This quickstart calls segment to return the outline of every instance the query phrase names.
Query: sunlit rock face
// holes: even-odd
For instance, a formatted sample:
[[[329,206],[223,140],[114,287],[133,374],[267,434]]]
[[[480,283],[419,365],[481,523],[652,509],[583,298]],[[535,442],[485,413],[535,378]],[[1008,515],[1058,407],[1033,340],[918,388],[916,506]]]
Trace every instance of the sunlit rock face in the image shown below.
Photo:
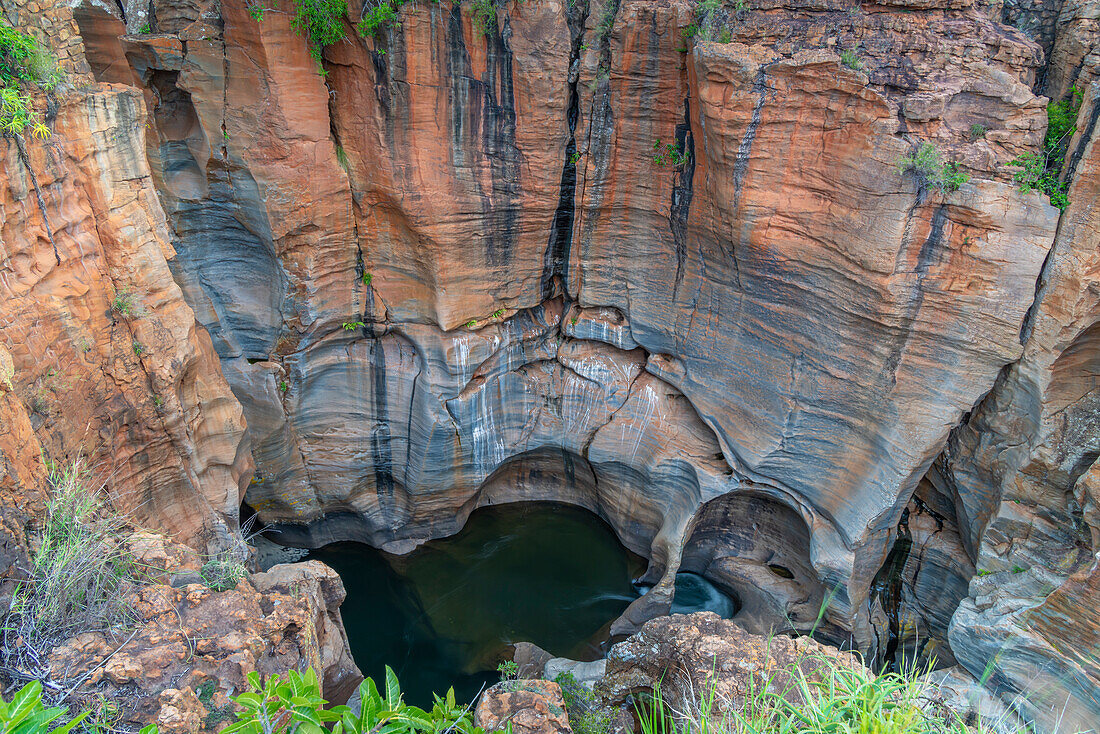
[[[130,36],[91,52],[95,68],[115,69],[120,48],[151,109],[148,154],[177,243],[173,272],[213,341],[248,420],[258,470],[247,499],[264,520],[300,527],[298,538],[309,545],[351,536],[396,550],[459,528],[485,481],[517,455],[566,456],[599,486],[592,504],[669,583],[700,506],[728,492],[748,490],[776,505],[750,559],[768,566],[759,549],[791,538],[799,580],[777,579],[795,588],[758,605],[772,621],[831,592],[831,621],[871,645],[883,635],[870,620],[869,593],[911,495],[953,427],[1020,353],[1019,332],[1053,234],[1057,211],[1009,185],[1002,164],[1038,143],[1044,126],[1044,102],[1030,91],[1042,52],[1022,35],[970,10],[847,12],[776,7],[725,17],[731,43],[693,42],[680,33],[695,19],[690,2],[573,3],[545,0],[501,6],[496,28],[483,37],[461,4],[404,8],[401,23],[374,39],[349,38],[324,50],[324,80],[283,13],[252,20],[241,3],[174,11],[165,36]],[[922,189],[896,165],[918,140],[931,140],[973,176],[959,191],[945,196]],[[841,64],[836,50],[860,48],[859,70]],[[755,577],[742,569],[724,578],[732,593]],[[979,140],[968,131],[978,121],[990,131]],[[694,553],[693,565],[722,567]]]
[[[742,601],[741,622],[756,630],[788,625],[848,637],[881,660],[899,649],[921,648],[980,676],[994,652],[984,628],[1009,629],[1000,609],[1028,598],[1026,646],[1054,636],[1068,599],[1095,585],[1086,572],[1096,541],[1091,489],[1093,390],[1092,99],[1089,90],[1070,158],[1074,182],[1066,215],[1012,183],[1012,158],[1038,149],[1046,126],[1045,100],[1034,93],[1040,75],[1053,96],[1092,83],[1095,23],[1087,2],[1068,8],[1062,34],[1043,3],[1009,4],[1003,17],[1038,38],[1000,23],[1000,9],[961,2],[895,2],[880,6],[769,1],[721,11],[715,43],[685,35],[697,8],[687,0],[530,0],[500,5],[496,25],[483,36],[462,3],[421,3],[403,7],[400,22],[374,39],[348,38],[323,50],[324,78],[283,12],[254,20],[240,0],[209,4],[156,1],[157,34],[117,37],[118,21],[88,4],[79,16],[92,68],[104,80],[139,86],[150,113],[146,152],[176,250],[171,273],[212,343],[245,417],[257,468],[246,501],[302,545],[357,538],[397,552],[458,529],[475,506],[493,501],[552,499],[583,505],[607,519],[628,546],[652,560],[646,581],[661,582],[620,620],[624,632],[667,608],[676,569],[699,571]],[[971,177],[955,193],[932,190],[897,164],[926,140]],[[976,569],[1011,571],[1015,565],[1050,567],[1050,584],[998,585],[999,606]],[[1008,688],[1052,652],[1029,649],[1003,665]],[[1077,693],[1086,698],[1095,678],[1083,673]]]
[[[0,209],[3,219],[0,253],[0,344],[12,359],[0,379],[22,405],[41,451],[60,465],[83,455],[96,480],[104,481],[116,509],[146,526],[162,529],[199,548],[219,548],[237,523],[238,506],[253,468],[241,410],[219,368],[219,361],[206,331],[200,328],[167,264],[173,253],[169,231],[146,159],[146,112],[138,89],[93,82],[70,8],[54,3],[33,11],[18,4],[9,10],[17,26],[44,37],[67,77],[51,101],[38,92],[31,98],[45,113],[52,133],[50,138],[5,136],[0,143]],[[19,437],[19,424],[13,419],[0,423],[0,433]]]

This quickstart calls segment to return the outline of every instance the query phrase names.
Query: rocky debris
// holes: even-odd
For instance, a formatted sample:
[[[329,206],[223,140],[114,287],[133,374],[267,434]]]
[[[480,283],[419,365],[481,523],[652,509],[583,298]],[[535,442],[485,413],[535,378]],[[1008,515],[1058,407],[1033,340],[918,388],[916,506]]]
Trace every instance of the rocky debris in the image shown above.
[[[338,575],[319,562],[276,566],[265,573],[249,575],[230,589],[218,591],[197,583],[176,587],[169,583],[174,576],[201,573],[204,560],[185,547],[155,534],[138,532],[126,541],[135,558],[152,578],[134,588],[128,600],[137,617],[132,631],[83,633],[54,648],[49,659],[52,672],[60,681],[80,682],[75,696],[103,696],[115,702],[125,723],[139,725],[156,721],[164,732],[214,731],[222,721],[231,720],[233,706],[227,697],[247,690],[246,676],[253,670],[265,676],[311,667],[318,671],[327,700],[343,702],[362,678],[350,656],[338,609],[345,595]]]
[[[482,693],[475,710],[474,723],[488,732],[501,732],[510,724],[511,730],[517,734],[572,734],[561,690],[557,683],[547,680],[523,680],[503,681],[494,685]]]
[[[596,684],[596,693],[611,705],[625,705],[631,695],[651,692],[659,683],[663,698],[673,711],[691,711],[696,709],[704,692],[714,688],[715,714],[721,716],[721,710],[740,710],[750,692],[766,684],[795,703],[801,701],[790,672],[797,668],[809,681],[822,680],[822,672],[839,667],[855,669],[863,667],[862,662],[854,655],[820,643],[808,637],[764,636],[750,633],[734,622],[722,619],[712,612],[700,612],[689,615],[673,615],[648,621],[637,634],[613,646],[607,658],[605,677]]]

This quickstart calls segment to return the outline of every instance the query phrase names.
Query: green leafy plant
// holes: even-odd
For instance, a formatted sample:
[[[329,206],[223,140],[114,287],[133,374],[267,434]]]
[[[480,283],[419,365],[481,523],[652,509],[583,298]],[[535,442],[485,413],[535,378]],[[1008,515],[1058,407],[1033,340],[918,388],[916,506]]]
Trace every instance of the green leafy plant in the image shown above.
[[[472,319],[465,323],[467,327],[472,329],[477,327],[478,323],[476,319]]]
[[[257,22],[262,22],[266,12],[276,10],[276,6],[267,7],[265,0],[246,0],[246,6],[248,14]]]
[[[491,315],[492,318],[496,318],[498,319],[503,317],[505,313],[505,309],[501,308],[493,312]]]
[[[942,154],[932,143],[922,142],[915,152],[898,160],[897,164],[900,173],[911,172],[917,177],[921,189],[935,189],[944,194],[958,190],[969,179],[968,175],[960,171],[957,162],[943,162]]]
[[[344,20],[347,10],[346,0],[294,0],[296,11],[291,23],[296,32],[308,39],[311,55],[320,67],[322,49],[343,39],[347,33]]]
[[[840,53],[841,62],[846,66],[854,70],[858,70],[862,68],[863,64],[857,53],[852,50],[842,50]]]
[[[349,160],[346,152],[342,146],[337,145],[335,148],[335,154],[339,165],[346,171],[349,169]]]
[[[26,86],[36,86],[47,91],[52,89],[64,79],[54,60],[33,37],[0,19],[0,132],[7,135],[21,135],[29,129],[34,138],[43,139],[49,137],[50,131],[34,108],[30,95],[22,90]]]
[[[368,0],[363,8],[361,17],[356,26],[357,32],[364,37],[378,37],[385,30],[400,24],[399,17],[399,9],[410,0]]]
[[[1060,180],[1069,141],[1076,129],[1076,119],[1083,97],[1082,92],[1074,86],[1066,99],[1049,103],[1047,108],[1048,124],[1042,152],[1023,154],[1010,161],[1009,165],[1020,168],[1012,177],[1022,192],[1039,191],[1047,195],[1051,204],[1062,210],[1068,206],[1068,182]]]
[[[345,322],[342,324],[344,331],[354,331],[361,328],[365,327],[365,323],[361,321],[356,321],[354,322]]]
[[[241,709],[235,713],[237,721],[223,730],[223,734],[291,734],[378,734],[383,731],[387,734],[484,734],[483,730],[473,726],[468,707],[458,707],[452,688],[445,697],[435,696],[431,712],[404,703],[398,679],[388,665],[385,670],[385,690],[380,692],[372,679],[366,678],[359,686],[360,707],[358,713],[347,706],[326,707],[327,703],[320,695],[320,686],[315,672],[311,669],[303,673],[291,670],[284,676],[273,676],[264,683],[256,672],[248,674],[249,690],[233,699]]]
[[[970,135],[973,140],[983,138],[988,131],[987,127],[981,124],[975,123],[970,126]]]
[[[683,165],[687,160],[688,156],[687,152],[680,148],[679,143],[669,143],[662,145],[662,141],[658,138],[654,144],[653,148],[654,152],[653,159],[654,163],[662,167],[670,163],[676,166]]]
[[[362,281],[363,285],[369,287],[372,283],[373,275],[369,272],[364,272],[362,277]]]
[[[280,380],[278,386],[279,391],[285,394],[289,389],[289,383],[285,380]]]
[[[47,707],[42,700],[42,685],[37,681],[32,681],[24,686],[12,696],[11,700],[6,703],[0,695],[0,734],[65,734],[75,728],[91,713],[85,712],[64,724],[51,728],[50,725],[66,714],[66,709],[61,707]]]
[[[488,36],[497,30],[497,11],[495,0],[472,0],[472,5],[473,21],[475,26],[483,36]]]
[[[132,348],[135,355],[139,357],[146,351],[145,347],[140,342],[136,340],[132,342]]]
[[[497,671],[500,676],[501,681],[506,681],[515,680],[518,676],[519,670],[519,666],[514,660],[509,660],[499,663]]]

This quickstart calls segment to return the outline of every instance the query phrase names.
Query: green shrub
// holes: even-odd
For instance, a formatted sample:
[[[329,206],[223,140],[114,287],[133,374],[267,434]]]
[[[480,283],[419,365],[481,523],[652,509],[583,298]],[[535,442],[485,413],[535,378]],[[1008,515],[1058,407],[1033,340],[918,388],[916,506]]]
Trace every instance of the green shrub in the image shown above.
[[[358,33],[364,37],[377,37],[384,30],[399,24],[398,15],[400,8],[410,0],[369,0],[363,7],[361,18],[356,27]]]
[[[496,0],[472,0],[473,23],[483,36],[489,36],[497,30],[497,17]]]
[[[577,681],[571,672],[565,672],[558,675],[554,680],[560,686],[570,725],[575,734],[608,734],[611,730],[614,720],[610,712],[600,706],[599,701],[595,694]]]
[[[345,322],[341,325],[345,331],[354,331],[361,328],[365,327],[365,323],[361,321],[356,321],[354,322]]]
[[[291,25],[298,34],[307,37],[311,56],[320,66],[322,49],[343,39],[346,34],[344,19],[347,12],[346,0],[294,0],[296,11]]]
[[[1063,100],[1049,103],[1047,107],[1048,125],[1042,152],[1024,154],[1013,159],[1008,165],[1020,168],[1012,177],[1022,192],[1040,191],[1048,196],[1051,204],[1063,211],[1068,205],[1068,182],[1060,180],[1069,141],[1076,129],[1076,118],[1082,102],[1082,92],[1073,86],[1069,97]]]
[[[654,152],[653,159],[654,163],[662,167],[669,163],[677,166],[685,164],[688,157],[687,152],[680,148],[679,143],[670,143],[662,145],[662,141],[658,138],[654,144],[653,148]]]
[[[898,166],[900,173],[911,172],[915,174],[921,189],[936,189],[945,194],[959,189],[962,184],[969,180],[969,176],[958,169],[958,164],[953,162],[944,162],[941,154],[933,144],[926,142],[920,144],[916,152],[898,159]]]
[[[507,660],[499,664],[497,668],[501,681],[507,681],[516,679],[518,677],[519,667],[515,661],[511,660]]]
[[[34,109],[29,95],[21,91],[21,86],[30,84],[46,90],[52,90],[63,78],[54,61],[33,37],[13,27],[0,18],[0,132],[12,135],[21,135],[29,128],[34,138],[45,139],[51,132]]]
[[[42,685],[37,681],[31,681],[14,694],[10,702],[6,702],[0,695],[0,734],[66,734],[82,722],[91,712],[86,712],[62,725],[50,729],[51,724],[66,714],[66,709],[61,707],[47,707],[42,700]]]
[[[854,70],[858,70],[862,68],[863,64],[856,52],[852,50],[844,50],[840,52],[841,61],[844,65]]]
[[[970,126],[970,135],[973,140],[981,139],[988,131],[987,127],[983,125],[975,123]]]

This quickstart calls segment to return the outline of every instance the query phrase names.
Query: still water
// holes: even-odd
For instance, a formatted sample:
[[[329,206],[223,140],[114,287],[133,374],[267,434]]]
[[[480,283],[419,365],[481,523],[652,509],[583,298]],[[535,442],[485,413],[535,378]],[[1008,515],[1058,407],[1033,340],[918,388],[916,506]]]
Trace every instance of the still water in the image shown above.
[[[470,700],[483,684],[497,679],[496,664],[510,656],[510,644],[528,640],[558,656],[589,660],[602,656],[610,625],[641,592],[631,582],[645,570],[645,561],[622,547],[610,527],[594,514],[572,506],[547,503],[523,503],[477,509],[458,535],[426,543],[407,556],[392,556],[358,543],[339,543],[311,552],[309,557],[324,561],[340,573],[349,594],[341,610],[355,660],[365,675],[380,680],[386,663],[397,672],[410,703],[428,704],[433,692],[442,692],[453,685],[460,700]],[[675,612],[708,608],[730,617],[734,610],[731,602],[698,576],[678,575]]]

